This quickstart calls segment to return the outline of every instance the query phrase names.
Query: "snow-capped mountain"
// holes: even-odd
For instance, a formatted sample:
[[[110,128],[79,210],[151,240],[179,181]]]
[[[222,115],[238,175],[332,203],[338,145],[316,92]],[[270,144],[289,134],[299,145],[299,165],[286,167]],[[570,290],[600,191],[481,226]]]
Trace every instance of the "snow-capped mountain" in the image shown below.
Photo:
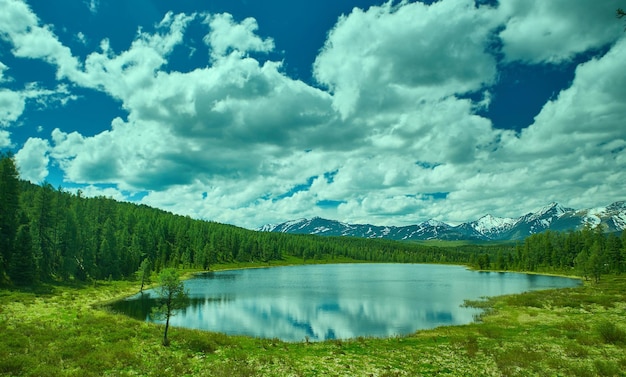
[[[514,240],[523,239],[530,235],[548,230],[563,231],[579,229],[588,224],[593,227],[600,225],[608,232],[616,232],[626,229],[626,201],[620,201],[605,207],[577,210],[570,208],[566,208],[557,203],[553,203],[515,219],[496,217],[488,214],[474,221],[464,223],[454,226],[432,219],[419,224],[399,227],[391,226],[378,226],[367,224],[349,224],[317,217],[310,219],[302,219],[290,221],[276,225],[266,225],[258,229],[261,231],[300,234],[315,234],[329,236],[346,236],[370,238],[382,238],[398,240],[427,240],[431,239],[454,240]]]

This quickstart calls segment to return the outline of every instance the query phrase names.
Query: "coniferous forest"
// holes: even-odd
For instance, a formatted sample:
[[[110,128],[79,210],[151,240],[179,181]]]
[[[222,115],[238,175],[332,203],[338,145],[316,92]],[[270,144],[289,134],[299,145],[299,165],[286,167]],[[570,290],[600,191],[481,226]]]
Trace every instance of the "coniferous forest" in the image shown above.
[[[86,198],[79,192],[71,193],[44,183],[41,187],[21,180],[11,156],[1,156],[0,161],[0,275],[2,284],[29,285],[36,282],[57,281],[88,281],[108,279],[118,280],[133,277],[143,262],[148,261],[152,270],[157,271],[170,267],[208,270],[212,264],[240,262],[268,262],[290,256],[310,260],[343,257],[367,261],[415,263],[445,263],[468,264],[481,269],[570,272],[598,280],[602,274],[626,272],[626,231],[620,235],[603,233],[600,229],[587,229],[565,233],[548,232],[530,236],[520,243],[470,244],[459,246],[436,246],[411,242],[259,232],[213,222],[192,219],[142,205],[116,201],[106,197]]]

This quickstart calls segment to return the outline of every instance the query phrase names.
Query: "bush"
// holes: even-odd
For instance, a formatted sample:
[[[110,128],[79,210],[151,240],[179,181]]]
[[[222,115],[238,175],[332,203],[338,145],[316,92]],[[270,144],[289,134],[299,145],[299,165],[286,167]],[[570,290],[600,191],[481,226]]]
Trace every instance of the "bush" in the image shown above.
[[[573,343],[565,345],[564,350],[566,355],[573,358],[584,358],[588,356],[589,352],[587,348],[580,345],[576,343]]]
[[[201,353],[208,354],[212,354],[216,351],[217,347],[213,340],[207,336],[203,336],[199,334],[191,338],[187,339],[187,344],[190,350]]]
[[[595,370],[598,376],[617,376],[621,375],[621,368],[615,363],[610,361],[596,360],[594,363]]]
[[[484,324],[479,327],[478,328],[478,332],[482,335],[488,338],[496,339],[500,339],[504,337],[505,331],[500,326],[492,324]]]
[[[466,342],[465,341],[465,346],[466,352],[468,357],[473,358],[475,357],[479,350],[479,346],[478,342],[477,337],[473,335],[469,335]]]
[[[606,320],[599,323],[596,328],[600,336],[605,343],[610,344],[622,344],[626,343],[626,332],[613,323],[607,320]]]
[[[527,347],[518,347],[520,346],[498,352],[494,356],[495,361],[499,369],[503,375],[513,375],[515,371],[520,369],[537,372],[540,367],[540,363],[543,354],[539,351],[527,349]]]

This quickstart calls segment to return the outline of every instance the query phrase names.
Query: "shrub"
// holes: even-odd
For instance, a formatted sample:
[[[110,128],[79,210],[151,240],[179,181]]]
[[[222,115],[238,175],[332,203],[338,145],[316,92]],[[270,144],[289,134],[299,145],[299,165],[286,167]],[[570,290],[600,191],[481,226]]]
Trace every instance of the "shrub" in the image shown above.
[[[615,362],[609,361],[600,360],[596,360],[594,363],[595,370],[598,376],[617,376],[621,375],[621,369]]]
[[[600,336],[605,343],[610,344],[621,344],[626,343],[626,332],[615,324],[607,320],[604,320],[598,324],[596,328]]]
[[[580,345],[587,346],[594,346],[598,344],[600,342],[598,338],[592,334],[588,332],[581,332],[576,336],[576,340]]]
[[[468,357],[473,358],[475,357],[479,350],[479,346],[478,342],[477,337],[473,335],[469,335],[466,342],[465,343],[465,347],[467,354]]]
[[[573,343],[565,345],[564,350],[567,356],[574,358],[584,358],[588,356],[589,352],[587,348],[580,345],[576,343]]]
[[[542,353],[534,350],[529,350],[520,346],[498,352],[494,356],[495,361],[499,369],[503,375],[510,375],[514,374],[514,371],[519,369],[536,371],[534,370],[540,367],[540,362],[542,358]]]
[[[205,336],[198,335],[191,338],[187,340],[188,347],[193,351],[207,354],[211,354],[215,352],[217,348],[216,344],[209,337]]]
[[[488,338],[497,339],[499,339],[503,337],[505,332],[500,326],[492,324],[483,324],[478,328],[478,332],[482,335]]]

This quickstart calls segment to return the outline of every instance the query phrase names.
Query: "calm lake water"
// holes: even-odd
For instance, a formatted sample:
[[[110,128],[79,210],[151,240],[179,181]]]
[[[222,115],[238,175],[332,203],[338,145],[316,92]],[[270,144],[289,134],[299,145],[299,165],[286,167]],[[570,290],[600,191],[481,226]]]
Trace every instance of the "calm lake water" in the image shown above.
[[[384,337],[409,334],[417,330],[432,328],[443,325],[457,325],[471,323],[480,310],[461,307],[463,300],[543,289],[573,287],[580,285],[580,280],[527,274],[470,271],[461,266],[410,264],[338,264],[334,265],[311,265],[239,270],[206,273],[184,282],[191,299],[188,307],[171,318],[171,325],[176,326],[264,338],[277,338],[288,341],[343,339],[365,336]],[[113,304],[113,309],[141,320],[149,320],[149,313],[156,300],[156,293],[150,290]]]

